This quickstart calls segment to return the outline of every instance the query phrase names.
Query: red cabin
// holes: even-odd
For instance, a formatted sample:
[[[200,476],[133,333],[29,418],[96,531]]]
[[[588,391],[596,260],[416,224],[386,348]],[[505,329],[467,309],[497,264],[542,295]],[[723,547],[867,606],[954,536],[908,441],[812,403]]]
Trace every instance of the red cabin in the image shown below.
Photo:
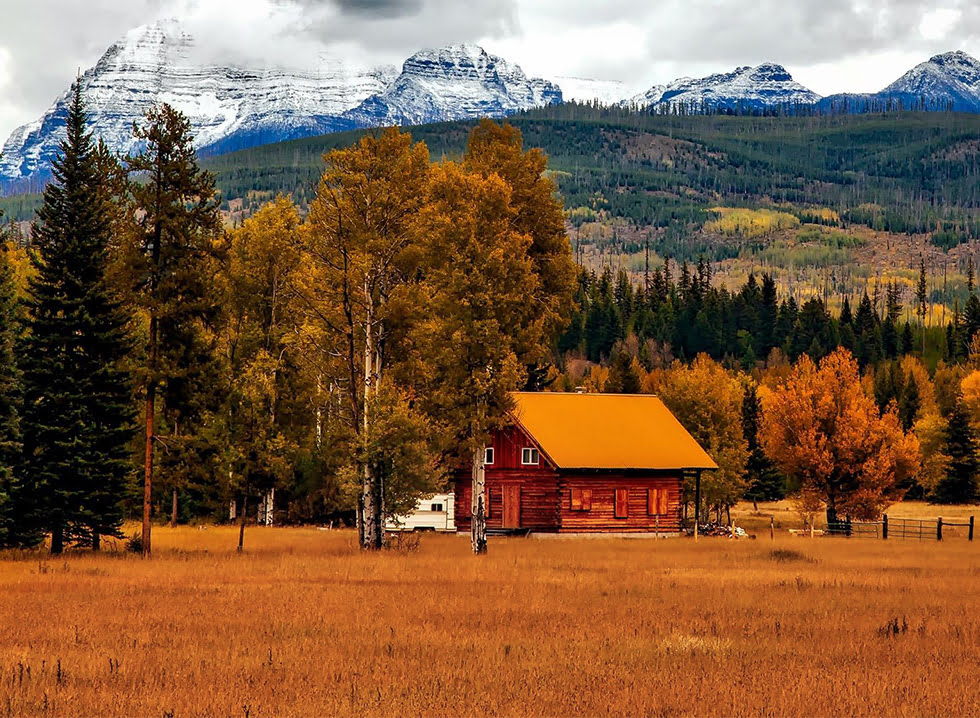
[[[678,533],[681,528],[681,496],[684,473],[718,469],[715,463],[658,398],[651,395],[636,395],[517,392],[512,425],[495,432],[486,451],[485,482],[488,532],[528,531],[550,533]],[[471,520],[471,473],[461,469],[455,476],[455,519],[457,531],[469,533]]]

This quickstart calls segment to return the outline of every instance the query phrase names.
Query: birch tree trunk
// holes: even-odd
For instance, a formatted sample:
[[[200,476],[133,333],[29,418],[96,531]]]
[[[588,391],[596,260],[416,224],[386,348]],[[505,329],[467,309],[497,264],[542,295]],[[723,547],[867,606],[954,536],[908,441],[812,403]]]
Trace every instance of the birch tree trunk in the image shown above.
[[[487,554],[485,491],[485,450],[475,448],[472,459],[472,490],[471,513],[471,544],[474,554]]]
[[[265,508],[264,525],[273,526],[274,522],[275,486],[268,490],[265,499]]]
[[[362,540],[361,545],[362,549],[376,550],[381,548],[383,539],[379,518],[380,512],[380,497],[376,485],[376,480],[370,462],[365,460],[362,469],[362,479],[360,507],[361,511]],[[365,340],[364,347],[363,380],[362,443],[366,449],[370,434],[370,413],[369,406],[374,386],[374,360],[375,356],[374,337],[374,309],[373,300],[367,278],[363,287],[366,310],[364,329]]]

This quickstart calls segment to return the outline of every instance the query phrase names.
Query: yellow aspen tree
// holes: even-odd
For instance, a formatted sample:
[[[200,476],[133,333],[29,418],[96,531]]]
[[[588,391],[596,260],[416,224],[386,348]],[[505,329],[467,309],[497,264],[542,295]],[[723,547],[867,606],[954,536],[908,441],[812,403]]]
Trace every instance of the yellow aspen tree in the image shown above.
[[[503,423],[512,401],[508,393],[521,385],[525,377],[524,348],[541,345],[545,320],[537,304],[528,298],[536,296],[540,285],[528,252],[531,236],[515,231],[510,187],[497,175],[482,177],[450,162],[433,170],[416,230],[425,243],[423,266],[425,278],[418,291],[419,319],[411,340],[418,352],[417,368],[423,379],[429,415],[441,417],[450,447],[459,455],[471,457],[473,495],[471,540],[474,553],[486,553],[484,490],[484,449],[491,430]]]
[[[416,280],[417,254],[411,229],[422,203],[430,159],[425,144],[412,144],[410,135],[391,128],[378,134],[368,134],[354,147],[332,151],[325,156],[327,168],[321,180],[302,235],[304,272],[297,289],[306,319],[309,350],[319,355],[322,365],[336,371],[336,385],[346,398],[347,410],[345,419],[358,447],[361,482],[357,510],[361,548],[378,549],[383,545],[384,483],[365,459],[371,428],[371,398],[390,360],[389,343],[394,326],[390,301],[400,285]]]
[[[818,368],[806,355],[799,360],[785,382],[762,396],[763,415],[760,430],[760,441],[767,454],[781,471],[799,481],[803,490],[816,492],[826,504],[828,522],[836,522],[839,515],[859,519],[875,519],[897,496],[897,485],[918,472],[920,467],[919,443],[915,435],[903,431],[894,407],[881,414],[875,401],[862,386],[857,362],[847,350],[839,349],[821,361]]]

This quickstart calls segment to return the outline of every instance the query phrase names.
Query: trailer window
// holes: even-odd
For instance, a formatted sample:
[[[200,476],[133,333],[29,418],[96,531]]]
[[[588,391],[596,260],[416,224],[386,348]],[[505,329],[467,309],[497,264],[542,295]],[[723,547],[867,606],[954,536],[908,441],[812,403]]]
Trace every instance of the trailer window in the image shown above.
[[[537,448],[527,447],[522,449],[522,465],[535,465],[539,464],[539,452]]]
[[[592,489],[572,488],[570,494],[570,509],[573,511],[591,511],[591,503]]]
[[[439,503],[433,503],[430,510],[434,512],[442,512],[444,509],[443,504]]]

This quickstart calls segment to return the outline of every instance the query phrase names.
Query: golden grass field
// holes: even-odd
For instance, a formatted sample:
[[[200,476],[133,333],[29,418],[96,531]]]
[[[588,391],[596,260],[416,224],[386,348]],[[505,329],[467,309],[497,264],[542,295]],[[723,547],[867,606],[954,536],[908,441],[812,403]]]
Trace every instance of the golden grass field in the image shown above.
[[[417,551],[360,555],[352,531],[250,527],[243,556],[236,553],[237,528],[154,528],[154,559],[123,553],[5,556],[0,566],[0,716],[51,715],[114,716],[507,715],[980,716],[980,543],[786,537],[756,539],[582,540],[491,539],[489,556],[473,558],[463,537],[425,535]]]

